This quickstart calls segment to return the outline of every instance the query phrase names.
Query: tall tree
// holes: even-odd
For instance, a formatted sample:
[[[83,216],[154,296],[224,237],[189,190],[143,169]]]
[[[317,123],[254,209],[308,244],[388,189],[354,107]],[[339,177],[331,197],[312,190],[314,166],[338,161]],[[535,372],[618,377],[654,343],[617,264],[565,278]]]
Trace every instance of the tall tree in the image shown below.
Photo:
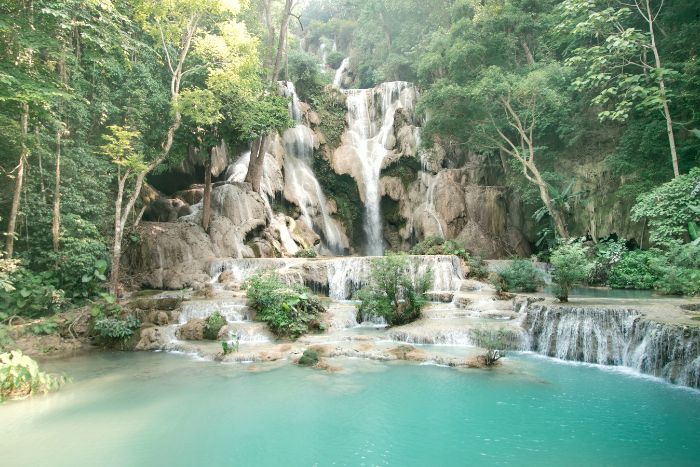
[[[558,30],[585,40],[586,44],[575,49],[567,63],[583,69],[583,75],[572,82],[578,90],[593,90],[598,94],[591,100],[595,104],[609,107],[599,113],[600,120],[626,121],[633,109],[645,110],[658,109],[662,111],[666,124],[666,130],[674,176],[678,177],[680,173],[672,117],[669,106],[669,93],[666,82],[667,78],[676,74],[673,70],[662,65],[656,34],[657,23],[664,7],[664,0],[605,0],[565,0],[561,6],[565,20]]]

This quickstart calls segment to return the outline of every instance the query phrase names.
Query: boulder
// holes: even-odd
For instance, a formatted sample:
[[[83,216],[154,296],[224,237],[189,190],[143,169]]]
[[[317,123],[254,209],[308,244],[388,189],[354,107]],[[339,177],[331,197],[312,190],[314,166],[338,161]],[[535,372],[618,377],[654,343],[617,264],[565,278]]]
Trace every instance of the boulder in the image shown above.
[[[176,332],[176,337],[181,340],[204,340],[204,332],[205,320],[196,318],[189,321],[178,328]]]

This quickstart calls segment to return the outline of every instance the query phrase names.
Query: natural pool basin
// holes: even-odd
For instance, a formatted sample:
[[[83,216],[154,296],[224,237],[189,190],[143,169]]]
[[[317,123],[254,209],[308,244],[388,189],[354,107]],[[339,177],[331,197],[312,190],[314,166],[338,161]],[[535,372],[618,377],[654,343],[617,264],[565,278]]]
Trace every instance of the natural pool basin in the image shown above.
[[[434,366],[346,359],[333,362],[345,370],[338,374],[287,365],[264,366],[202,362],[187,356],[159,353],[97,355],[47,364],[47,369],[66,371],[74,381],[56,395],[0,406],[0,464],[4,466],[25,465],[77,466],[315,465],[697,465],[700,446],[700,392],[674,387],[653,379],[636,377],[617,370],[577,364],[567,364],[529,355],[512,355],[496,370],[458,370]]]

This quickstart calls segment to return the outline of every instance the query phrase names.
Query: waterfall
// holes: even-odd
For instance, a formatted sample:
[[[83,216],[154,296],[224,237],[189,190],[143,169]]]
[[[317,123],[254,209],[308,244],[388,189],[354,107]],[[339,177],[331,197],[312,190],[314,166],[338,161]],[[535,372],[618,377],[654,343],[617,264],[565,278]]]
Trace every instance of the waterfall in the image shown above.
[[[342,88],[342,82],[343,76],[349,69],[350,59],[346,57],[342,62],[340,66],[336,71],[333,83],[333,87],[340,89]]]
[[[311,259],[295,258],[224,259],[214,260],[209,263],[208,272],[213,279],[217,279],[225,270],[233,281],[239,283],[256,274],[265,271],[275,271],[286,283],[304,283],[316,291],[321,292],[336,300],[348,300],[368,281],[373,257],[341,257],[329,259]],[[433,275],[432,292],[454,292],[459,289],[463,276],[460,261],[456,256],[410,256],[407,274],[414,278],[430,269]]]
[[[662,323],[647,319],[638,311],[594,308],[590,307],[550,307],[524,302],[515,306],[526,312],[522,323],[529,336],[529,349],[541,354],[561,359],[606,365],[615,365],[629,367],[641,373],[656,376],[676,384],[700,388],[700,329]]]
[[[309,227],[319,230],[324,244],[327,249],[336,254],[340,254],[344,250],[342,235],[338,226],[328,213],[327,202],[320,185],[310,165],[313,159],[314,143],[314,136],[310,128],[304,124],[304,118],[299,99],[294,86],[292,82],[282,82],[281,86],[284,95],[292,98],[289,107],[291,117],[296,121],[296,126],[285,131],[282,138],[286,154],[285,159],[285,194],[299,206],[302,218]]]
[[[367,240],[367,255],[382,255],[384,250],[380,206],[379,179],[385,158],[394,145],[394,117],[397,110],[403,108],[412,111],[415,104],[416,95],[414,86],[406,82],[389,82],[372,89],[356,89],[344,91],[347,96],[347,104],[349,111],[349,132],[350,144],[354,149],[361,169],[364,188],[365,212],[365,232]]]

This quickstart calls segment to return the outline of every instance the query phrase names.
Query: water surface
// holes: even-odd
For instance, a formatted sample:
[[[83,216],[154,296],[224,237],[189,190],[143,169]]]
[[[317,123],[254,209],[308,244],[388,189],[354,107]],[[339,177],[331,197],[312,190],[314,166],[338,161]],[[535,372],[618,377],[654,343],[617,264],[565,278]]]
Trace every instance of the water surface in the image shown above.
[[[548,359],[524,355],[509,357],[502,368],[490,371],[453,369],[431,366],[343,359],[333,363],[346,367],[346,372],[335,374],[291,366],[274,367],[218,364],[165,353],[124,353],[82,357],[49,365],[69,373],[74,381],[56,395],[0,406],[0,465],[102,466],[301,465],[697,465],[700,446],[700,392],[593,366],[557,363]]]

